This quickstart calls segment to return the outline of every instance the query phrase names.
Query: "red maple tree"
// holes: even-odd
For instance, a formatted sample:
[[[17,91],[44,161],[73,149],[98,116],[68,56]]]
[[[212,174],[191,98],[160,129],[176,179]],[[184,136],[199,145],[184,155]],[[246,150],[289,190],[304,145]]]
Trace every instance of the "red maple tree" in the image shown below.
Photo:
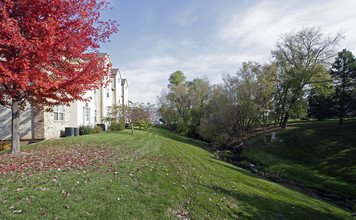
[[[20,152],[19,115],[27,102],[38,108],[45,106],[52,107],[59,104],[68,104],[75,100],[83,100],[82,96],[86,91],[94,89],[103,84],[105,78],[111,71],[110,64],[106,63],[104,59],[97,55],[100,43],[108,41],[110,35],[118,31],[118,23],[110,20],[104,21],[100,19],[100,13],[108,8],[108,2],[104,0],[99,1],[93,0],[1,0],[0,5],[0,104],[12,108],[12,152]]]

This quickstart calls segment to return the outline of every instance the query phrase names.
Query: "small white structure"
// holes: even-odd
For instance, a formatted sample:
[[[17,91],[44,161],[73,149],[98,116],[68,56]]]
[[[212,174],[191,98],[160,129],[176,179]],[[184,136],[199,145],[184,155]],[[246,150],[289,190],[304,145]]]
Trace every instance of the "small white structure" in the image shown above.
[[[276,134],[274,131],[271,136],[271,143],[275,142],[276,140]]]
[[[283,140],[284,139],[280,139],[276,137],[276,132],[273,132],[271,136],[271,143],[277,142],[281,142],[282,144]]]
[[[20,116],[21,120],[20,125],[20,136],[22,141],[35,141],[61,137],[59,136],[64,136],[65,128],[68,127],[78,127],[81,125],[89,125],[93,126],[97,124],[103,124],[105,119],[108,115],[108,107],[115,105],[128,105],[128,84],[126,79],[122,79],[119,69],[113,69],[112,74],[107,78],[112,81],[105,87],[100,87],[99,89],[88,91],[83,98],[90,98],[90,100],[86,102],[82,101],[77,101],[70,104],[70,106],[62,105],[55,106],[52,112],[39,111],[28,104]],[[11,109],[1,106],[0,107],[0,139],[5,140],[11,140]],[[106,58],[108,62],[111,62],[109,53],[99,54],[99,55]]]

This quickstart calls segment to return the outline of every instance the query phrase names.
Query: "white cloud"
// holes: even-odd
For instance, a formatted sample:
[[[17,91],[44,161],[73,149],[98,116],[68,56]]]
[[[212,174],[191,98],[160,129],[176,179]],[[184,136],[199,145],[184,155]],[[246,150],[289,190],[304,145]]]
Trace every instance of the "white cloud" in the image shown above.
[[[353,12],[356,7],[356,1],[347,0],[343,1],[338,0],[322,1],[302,1],[298,0],[290,1],[283,1],[275,0],[273,1],[261,1],[242,12],[237,14],[233,14],[225,18],[225,23],[219,32],[219,37],[242,48],[249,48],[253,47],[268,51],[272,49],[279,35],[290,31],[294,29],[299,29],[303,27],[312,26],[321,27],[323,32],[330,33],[335,33],[342,29],[347,29],[346,34],[352,36],[354,40],[356,36],[356,31],[353,24],[356,19],[356,14]]]
[[[168,78],[170,74],[169,69],[174,69],[173,67],[177,65],[177,60],[173,57],[166,55],[160,56],[154,55],[144,59],[138,60],[134,62],[130,65],[121,69],[123,76],[127,78],[129,83],[129,99],[135,102],[139,102],[141,101],[155,103],[157,95],[158,95],[163,87],[162,85],[168,85]]]
[[[153,56],[139,61],[127,68],[121,70],[128,79],[130,88],[130,100],[135,101],[142,101],[155,103],[157,99],[156,98],[160,93],[162,89],[167,88],[169,75],[177,70],[182,70],[187,77],[187,80],[191,80],[195,78],[200,78],[207,76],[212,84],[218,83],[222,82],[222,75],[228,73],[235,73],[238,69],[240,64],[244,61],[255,60],[252,54],[248,56],[240,54],[227,54],[219,52],[215,54],[202,54],[198,56],[191,56],[176,58],[165,55],[161,57]]]
[[[188,7],[187,7],[182,11],[180,11],[174,14],[173,17],[173,18],[179,25],[183,26],[187,26],[193,24],[196,20],[197,22],[198,16],[195,7],[191,6]]]
[[[191,5],[173,14],[170,21],[178,28],[184,28],[177,31],[177,36],[166,34],[160,29],[155,32],[149,32],[145,35],[141,35],[138,39],[144,39],[145,44],[134,43],[137,37],[132,37],[132,45],[129,50],[130,60],[125,59],[126,63],[113,62],[119,65],[124,77],[128,79],[130,88],[129,92],[130,100],[134,101],[155,102],[161,90],[167,86],[169,75],[178,69],[183,71],[186,75],[188,80],[198,77],[207,76],[212,84],[220,82],[223,73],[236,73],[242,62],[251,60],[261,62],[267,62],[270,58],[270,52],[281,34],[305,27],[320,27],[323,32],[332,34],[344,29],[346,37],[340,47],[355,51],[356,47],[356,30],[355,26],[356,16],[354,12],[356,8],[356,0],[293,0],[289,1],[277,0],[261,0],[254,3],[247,1],[242,5],[237,3],[234,9],[234,3],[230,3],[228,9],[224,12],[223,4],[219,4],[219,13],[204,18],[215,18],[199,23],[204,20],[199,7]],[[199,25],[205,25],[209,23],[205,28],[212,27],[203,31],[195,31],[195,28],[201,30]],[[153,11],[159,21],[159,12]],[[153,27],[156,20],[151,20]],[[180,31],[184,32],[184,35],[179,35]],[[211,8],[216,7],[212,3]],[[125,51],[121,53],[125,56]]]

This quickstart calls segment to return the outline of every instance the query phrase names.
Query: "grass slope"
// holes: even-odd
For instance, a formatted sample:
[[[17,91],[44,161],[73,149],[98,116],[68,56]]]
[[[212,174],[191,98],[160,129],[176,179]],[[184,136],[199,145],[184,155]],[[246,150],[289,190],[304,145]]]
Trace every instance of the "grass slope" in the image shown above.
[[[277,131],[276,137],[283,139],[283,143],[263,143],[261,135],[253,138],[248,144],[243,156],[257,163],[260,169],[263,169],[268,172],[278,174],[286,178],[303,184],[308,187],[312,188],[351,199],[356,199],[356,121],[346,121],[344,125],[338,125],[338,121],[334,121],[312,122],[308,122],[294,123],[289,125],[288,129],[281,129]]]
[[[131,136],[129,130],[118,132],[109,132],[65,139],[33,145],[22,150],[29,155],[14,156],[7,154],[0,155],[0,190],[1,194],[0,219],[78,219],[82,218],[97,219],[204,219],[232,219],[237,218],[274,219],[344,219],[349,217],[351,213],[331,204],[308,196],[254,175],[244,170],[214,158],[212,154],[203,149],[205,143],[178,135],[162,128],[153,128],[148,131],[136,131],[136,136]]]

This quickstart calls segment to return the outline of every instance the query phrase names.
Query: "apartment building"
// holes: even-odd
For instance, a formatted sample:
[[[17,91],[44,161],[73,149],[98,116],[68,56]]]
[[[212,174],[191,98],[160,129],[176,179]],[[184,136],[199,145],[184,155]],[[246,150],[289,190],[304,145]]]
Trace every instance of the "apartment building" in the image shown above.
[[[111,105],[128,105],[128,83],[127,79],[123,79],[119,69],[113,69],[112,72],[108,78],[110,81],[107,85],[94,90],[88,91],[83,98],[90,98],[90,100],[86,102],[82,101],[75,101],[68,106],[66,105],[59,105],[54,107],[53,112],[48,112],[41,110],[37,110],[29,104],[26,107],[21,113],[20,118],[20,136],[22,141],[36,141],[61,137],[65,135],[65,127],[78,127],[81,125],[89,125],[93,126],[97,124],[105,124],[105,117],[107,117],[109,112],[108,110]],[[0,139],[7,140],[11,140],[11,109],[0,106]],[[107,62],[111,62],[110,57],[108,53],[103,53],[98,55],[105,58]]]

